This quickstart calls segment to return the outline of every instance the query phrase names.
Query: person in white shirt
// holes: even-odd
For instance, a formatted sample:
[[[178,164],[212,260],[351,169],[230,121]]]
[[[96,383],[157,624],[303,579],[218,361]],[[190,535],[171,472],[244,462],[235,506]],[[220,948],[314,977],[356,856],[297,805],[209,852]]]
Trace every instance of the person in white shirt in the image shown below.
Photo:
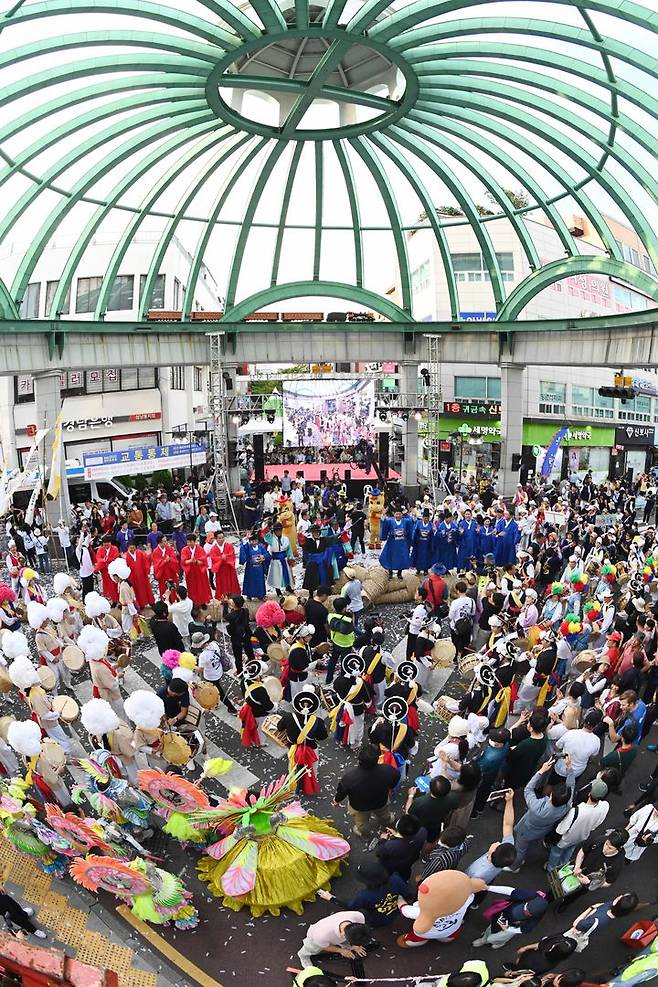
[[[178,600],[168,604],[168,610],[172,617],[172,621],[177,628],[180,634],[186,649],[190,648],[190,643],[189,626],[191,619],[193,604],[192,600],[188,597],[187,591],[185,587],[179,586],[177,590]]]
[[[556,831],[560,838],[555,846],[551,847],[547,864],[547,870],[558,869],[569,862],[577,846],[585,842],[594,830],[603,824],[609,811],[609,803],[605,800],[608,793],[608,787],[601,779],[595,778],[590,785],[590,793],[587,801],[571,808],[556,826]]]
[[[224,668],[220,646],[217,642],[211,640],[210,635],[200,632],[196,632],[191,636],[190,651],[197,656],[197,667],[202,672],[204,680],[215,686],[219,692],[220,700],[225,704],[228,711],[233,715],[237,715],[237,710],[225,693],[220,681],[224,673]]]
[[[219,523],[217,512],[211,511],[209,515],[209,519],[205,522],[205,530],[204,528],[206,534],[210,532],[215,533],[223,529],[220,522]]]
[[[275,511],[276,501],[275,493],[271,488],[265,491],[263,498],[263,510],[265,514],[272,513]]]
[[[311,527],[312,523],[309,517],[308,509],[303,509],[300,514],[297,524],[297,529],[298,543],[302,543],[299,536],[306,536]]]
[[[416,605],[409,620],[406,649],[406,658],[409,659],[414,656],[417,639],[423,624],[427,618],[428,612],[425,602],[427,598],[427,590],[423,587],[419,587],[415,595]]]
[[[601,715],[599,710],[590,710],[587,714],[582,728],[568,730],[556,742],[556,748],[559,753],[571,755],[572,769],[576,779],[585,771],[590,758],[598,754],[600,747],[600,739],[593,732],[594,727],[601,722]],[[564,780],[567,774],[567,770],[562,757],[555,764],[551,778],[551,783]]]
[[[81,589],[83,598],[88,593],[93,591],[94,587],[94,564],[91,557],[90,551],[91,537],[87,531],[83,528],[76,547],[76,554],[78,561],[81,580]]]
[[[295,481],[293,481],[290,492],[290,496],[295,512],[298,512],[303,501],[304,497],[302,490],[298,486]]]

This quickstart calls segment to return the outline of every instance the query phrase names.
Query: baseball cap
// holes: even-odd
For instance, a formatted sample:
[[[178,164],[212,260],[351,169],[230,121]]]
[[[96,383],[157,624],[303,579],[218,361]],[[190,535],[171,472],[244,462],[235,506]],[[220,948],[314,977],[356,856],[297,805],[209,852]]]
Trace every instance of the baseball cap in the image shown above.
[[[601,779],[595,778],[592,782],[590,788],[590,794],[591,798],[598,800],[604,799],[608,793],[608,786]]]

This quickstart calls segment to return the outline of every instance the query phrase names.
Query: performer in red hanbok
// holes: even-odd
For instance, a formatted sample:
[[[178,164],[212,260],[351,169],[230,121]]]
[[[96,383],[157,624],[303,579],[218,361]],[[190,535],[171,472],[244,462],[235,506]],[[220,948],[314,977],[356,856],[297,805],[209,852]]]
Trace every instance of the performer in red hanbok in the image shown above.
[[[217,531],[215,538],[215,542],[209,553],[210,566],[215,576],[215,598],[221,599],[229,595],[237,594],[241,592],[236,572],[236,558],[234,546],[226,539],[223,532]]]
[[[94,571],[100,574],[102,586],[102,595],[111,601],[117,604],[119,597],[117,584],[108,573],[108,567],[115,559],[119,558],[120,554],[118,547],[111,542],[111,536],[108,534],[103,537],[101,545],[96,552],[95,559]]]
[[[181,564],[185,577],[188,594],[196,606],[205,605],[210,601],[212,596],[208,577],[208,566],[206,553],[203,548],[197,545],[195,534],[188,534],[187,539],[187,545],[182,549],[180,558]]]
[[[137,550],[135,543],[130,541],[124,558],[131,572],[129,581],[135,593],[137,607],[141,610],[147,605],[151,605],[155,602],[149,578],[151,565],[150,555],[141,550]]]
[[[164,600],[167,594],[167,582],[173,581],[178,583],[180,574],[180,566],[174,548],[168,541],[166,535],[158,534],[157,544],[152,553],[152,563],[154,575],[158,583],[160,598]]]

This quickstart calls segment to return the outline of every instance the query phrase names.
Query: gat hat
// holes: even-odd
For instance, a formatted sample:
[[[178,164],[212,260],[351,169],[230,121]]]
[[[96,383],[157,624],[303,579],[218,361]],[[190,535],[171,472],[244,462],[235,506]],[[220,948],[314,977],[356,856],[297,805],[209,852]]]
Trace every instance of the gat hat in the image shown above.
[[[455,715],[450,720],[448,724],[448,735],[452,737],[458,738],[467,737],[469,730],[469,725],[467,720],[459,715]]]
[[[265,662],[256,659],[256,660],[251,661],[244,666],[243,673],[245,680],[253,681],[259,678],[265,673],[267,666]]]
[[[366,667],[364,659],[358,654],[353,652],[346,655],[343,659],[341,664],[341,668],[344,674],[348,677],[356,677],[363,674]]]
[[[204,647],[210,640],[210,635],[202,632],[194,632],[191,637],[191,649],[200,649]]]
[[[395,674],[400,681],[409,682],[414,682],[416,678],[418,669],[416,663],[412,661],[404,661],[400,663],[395,671]]]
[[[393,696],[386,699],[382,706],[382,714],[387,721],[393,723],[398,723],[407,717],[408,713],[408,704],[402,697]]]
[[[596,778],[592,782],[590,788],[590,797],[598,801],[605,798],[608,793],[608,787],[606,783],[600,779]]]
[[[292,700],[291,704],[294,710],[304,716],[309,716],[317,712],[320,706],[320,700],[316,694],[312,690],[312,686],[308,686],[296,694]]]

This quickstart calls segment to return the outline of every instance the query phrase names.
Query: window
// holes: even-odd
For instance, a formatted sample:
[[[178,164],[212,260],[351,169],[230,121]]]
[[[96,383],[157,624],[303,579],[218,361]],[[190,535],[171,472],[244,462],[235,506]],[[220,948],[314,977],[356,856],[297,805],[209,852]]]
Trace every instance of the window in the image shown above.
[[[501,379],[497,377],[461,377],[455,376],[454,381],[454,393],[456,399],[468,399],[498,401],[501,399]]]
[[[154,388],[158,386],[158,382],[157,369],[152,367],[138,368],[138,374],[139,388]]]
[[[102,281],[102,277],[94,277],[90,278],[79,278],[77,283],[76,304],[76,314],[82,314],[94,312],[97,303]]]
[[[553,382],[540,381],[539,412],[547,414],[565,415],[566,393],[566,384]]]
[[[429,288],[430,284],[430,266],[429,260],[422,263],[412,272],[411,279],[412,293],[417,294]]]
[[[459,282],[485,282],[490,280],[489,272],[485,265],[481,252],[463,253],[451,255],[456,279]],[[496,254],[501,273],[502,281],[507,282],[514,281],[514,258],[512,252],[502,252]]]
[[[44,316],[47,318],[49,314],[52,302],[59,286],[59,280],[55,280],[53,281],[48,281],[46,285],[46,294]],[[61,306],[60,314],[70,314],[70,300],[71,290],[69,284],[65,298]]]
[[[199,392],[203,391],[203,368],[199,367],[194,367],[194,390]]]
[[[165,309],[165,274],[158,274],[156,278],[149,306],[152,309]],[[147,275],[140,275],[139,298],[140,306],[142,299],[143,293],[146,282]]]
[[[590,387],[584,387],[574,384],[572,387],[572,411],[574,415],[579,415],[585,417],[589,417],[593,415],[594,405],[594,389]]]
[[[33,282],[28,284],[20,307],[20,317],[23,319],[37,319],[39,316],[39,309],[41,285],[40,282]]]
[[[181,283],[178,278],[174,277],[173,298],[173,309],[178,311],[181,307]]]
[[[133,309],[134,279],[133,275],[119,275],[114,280],[111,290],[108,303],[108,311],[127,311]]]
[[[184,390],[185,386],[184,380],[185,376],[184,372],[184,368],[179,366],[170,368],[170,386],[172,390]]]
[[[638,396],[632,401],[628,401],[623,405],[620,401],[618,415],[619,420],[638,422],[652,422],[652,411],[651,398],[647,396]]]

